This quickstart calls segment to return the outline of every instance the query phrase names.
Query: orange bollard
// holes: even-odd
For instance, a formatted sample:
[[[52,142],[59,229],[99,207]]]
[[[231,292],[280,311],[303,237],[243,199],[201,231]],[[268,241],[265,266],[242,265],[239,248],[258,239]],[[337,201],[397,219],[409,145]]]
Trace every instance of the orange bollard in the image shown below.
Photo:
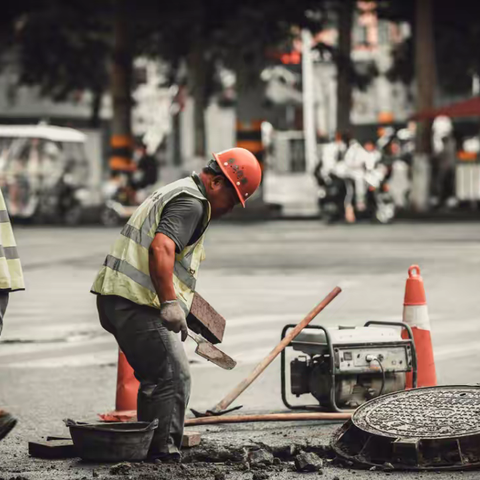
[[[420,269],[418,265],[412,265],[408,271],[409,278],[406,281],[403,316],[403,322],[410,326],[412,330],[417,356],[417,386],[422,387],[433,386],[437,385],[436,374],[430,330],[430,324],[423,280],[420,274]],[[412,388],[412,373],[407,373],[406,382],[406,388]],[[403,331],[402,338],[408,338],[407,332]]]
[[[137,401],[137,397],[139,386],[139,381],[135,378],[133,369],[128,362],[124,353],[120,349],[119,351],[117,374],[117,383],[116,394],[115,411],[104,414],[99,414],[100,418],[105,421],[115,422],[122,421],[128,421],[136,417]]]

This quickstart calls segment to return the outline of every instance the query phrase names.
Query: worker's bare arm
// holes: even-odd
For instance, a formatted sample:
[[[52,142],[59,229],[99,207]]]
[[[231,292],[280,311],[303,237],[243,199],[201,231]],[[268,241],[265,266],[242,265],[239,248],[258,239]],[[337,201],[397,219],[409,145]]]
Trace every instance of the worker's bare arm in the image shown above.
[[[162,303],[168,300],[175,300],[176,296],[173,283],[173,276],[175,257],[175,243],[167,236],[161,233],[157,233],[149,248],[149,265],[150,275],[160,301]]]

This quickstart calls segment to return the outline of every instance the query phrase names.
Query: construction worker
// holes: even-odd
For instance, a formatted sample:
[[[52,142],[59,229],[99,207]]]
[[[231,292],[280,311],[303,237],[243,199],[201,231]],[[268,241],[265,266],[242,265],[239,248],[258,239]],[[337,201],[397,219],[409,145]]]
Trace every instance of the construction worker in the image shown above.
[[[261,180],[260,164],[252,153],[242,148],[234,148],[216,154],[199,175],[194,174],[158,189],[141,204],[123,228],[94,282],[91,291],[97,294],[97,306],[102,327],[113,334],[140,382],[137,405],[137,416],[140,421],[159,420],[149,452],[150,459],[159,459],[163,461],[179,461],[185,414],[190,392],[190,376],[188,360],[177,333],[181,333],[181,340],[185,341],[188,333],[186,319],[192,303],[200,263],[204,258],[203,240],[210,221],[228,213],[238,204],[245,206],[245,202],[257,189]]]
[[[0,189],[0,336],[3,328],[3,321],[8,303],[10,292],[17,291],[25,289],[22,269],[10,220],[2,193]],[[0,440],[4,438],[14,427],[18,421],[12,415],[4,410],[0,409]]]

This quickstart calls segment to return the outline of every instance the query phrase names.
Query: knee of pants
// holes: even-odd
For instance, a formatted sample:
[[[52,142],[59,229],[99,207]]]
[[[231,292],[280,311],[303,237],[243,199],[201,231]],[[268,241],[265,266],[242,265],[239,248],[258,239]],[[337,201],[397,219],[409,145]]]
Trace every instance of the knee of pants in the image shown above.
[[[188,363],[184,366],[181,362],[174,371],[173,376],[167,379],[163,378],[156,379],[155,381],[150,380],[141,382],[140,389],[140,394],[147,399],[151,399],[156,397],[165,393],[166,390],[181,392],[188,395],[190,391],[191,383],[191,376]]]

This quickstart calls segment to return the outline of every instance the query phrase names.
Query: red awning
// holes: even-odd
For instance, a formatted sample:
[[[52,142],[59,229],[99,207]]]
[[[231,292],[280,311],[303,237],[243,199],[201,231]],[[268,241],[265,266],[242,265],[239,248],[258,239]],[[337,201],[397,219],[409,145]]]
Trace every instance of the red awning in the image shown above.
[[[431,119],[441,115],[447,116],[452,118],[459,117],[469,117],[476,116],[480,117],[480,97],[473,97],[473,98],[430,110],[425,110],[417,113],[412,116],[412,120],[418,120]]]

